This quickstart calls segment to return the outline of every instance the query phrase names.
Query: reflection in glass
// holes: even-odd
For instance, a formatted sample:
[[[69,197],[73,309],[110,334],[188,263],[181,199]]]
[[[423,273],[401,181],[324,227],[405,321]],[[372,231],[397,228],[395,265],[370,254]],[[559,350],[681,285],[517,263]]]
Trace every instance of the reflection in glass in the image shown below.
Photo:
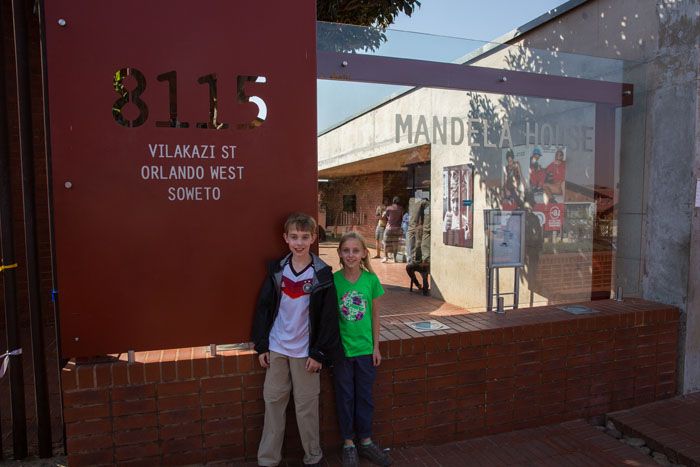
[[[185,122],[180,122],[178,119],[178,109],[177,86],[177,72],[173,70],[159,75],[157,76],[157,80],[160,82],[168,81],[169,121],[156,121],[156,127],[187,128],[189,127],[189,123]]]
[[[142,125],[148,118],[148,107],[141,97],[146,88],[146,78],[140,70],[133,68],[122,68],[115,72],[113,80],[113,88],[119,97],[114,103],[112,109],[112,114],[115,121],[119,124],[126,127],[137,127]],[[125,117],[125,107],[130,103],[135,105],[138,110],[138,114],[135,119],[131,120]],[[128,77],[132,77],[136,81],[136,85],[132,90],[128,89],[124,82]]]
[[[216,74],[209,74],[198,78],[197,82],[200,84],[207,84],[209,92],[209,121],[197,123],[196,128],[218,129],[226,129],[230,126],[226,123],[220,122],[218,120],[218,104],[217,81]]]
[[[636,235],[642,218],[632,211],[642,193],[643,165],[634,162],[644,150],[639,133],[644,125],[624,125],[639,120],[645,111],[641,102],[621,108],[580,101],[436,88],[399,88],[361,83],[320,81],[319,86],[319,176],[330,181],[321,187],[323,203],[332,211],[341,210],[342,202],[331,186],[345,195],[357,193],[367,198],[348,221],[349,227],[362,231],[367,218],[365,237],[372,238],[373,218],[363,207],[380,205],[382,197],[401,195],[405,206],[425,196],[430,198],[432,228],[444,232],[432,240],[432,278],[440,295],[449,302],[475,309],[484,309],[485,248],[481,213],[488,208],[503,212],[524,211],[524,234],[525,264],[521,271],[521,306],[575,301],[607,296],[617,283],[630,281],[632,290],[638,289],[641,240]],[[628,81],[640,88],[638,64],[527,48],[520,45],[484,44],[466,40],[387,31],[387,43],[352,50],[357,53],[463,63],[506,70],[617,82]],[[422,191],[415,183],[417,163],[429,174],[428,190]],[[463,167],[472,169],[471,195],[462,193]],[[455,248],[466,231],[462,226],[469,225],[473,248]],[[350,95],[356,107],[337,105],[342,95]],[[407,43],[423,40],[424,46],[400,48],[403,35]],[[463,45],[452,50],[435,45],[444,40]],[[338,34],[348,29],[344,26],[330,26]],[[463,212],[474,215],[475,221],[463,220]],[[448,238],[453,229],[459,231],[453,242]],[[321,45],[320,50],[347,50]],[[506,281],[502,287],[512,290],[513,284]],[[333,92],[325,92],[324,86],[333,86]],[[330,215],[328,225],[338,224]],[[618,249],[624,237],[624,252]],[[619,171],[623,163],[629,173]],[[338,112],[333,122],[330,111]]]

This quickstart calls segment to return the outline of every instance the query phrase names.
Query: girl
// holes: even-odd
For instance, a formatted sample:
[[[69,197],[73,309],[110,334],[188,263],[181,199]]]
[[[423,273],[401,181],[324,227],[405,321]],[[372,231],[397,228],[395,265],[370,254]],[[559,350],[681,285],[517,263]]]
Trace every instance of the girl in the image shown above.
[[[342,236],[338,249],[342,269],[334,273],[334,279],[339,305],[339,323],[341,339],[345,356],[336,363],[334,369],[334,378],[337,410],[341,434],[344,440],[342,459],[344,466],[358,466],[358,454],[378,465],[391,465],[391,458],[371,440],[371,432],[373,412],[372,389],[376,374],[376,367],[380,365],[382,359],[379,347],[380,318],[376,300],[385,293],[378,278],[372,270],[365,241],[358,233],[351,231]],[[356,449],[354,441],[356,435],[360,442]]]

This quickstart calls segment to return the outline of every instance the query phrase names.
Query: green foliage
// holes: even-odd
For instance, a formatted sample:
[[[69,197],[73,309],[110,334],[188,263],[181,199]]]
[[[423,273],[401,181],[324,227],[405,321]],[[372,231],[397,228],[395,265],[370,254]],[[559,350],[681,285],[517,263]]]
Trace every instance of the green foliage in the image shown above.
[[[374,26],[383,30],[393,23],[398,14],[402,12],[411,17],[416,6],[420,7],[421,3],[417,0],[377,0],[373,1],[359,0],[317,0],[317,19],[321,21],[366,26]]]
[[[359,50],[373,51],[378,49],[382,42],[387,41],[384,32],[389,25],[393,23],[397,16],[402,12],[409,16],[421,5],[420,0],[377,0],[373,1],[361,0],[317,0],[317,19],[323,22],[344,24],[350,26],[326,25],[320,24],[317,32],[319,48],[323,50],[333,50],[343,52],[351,52]]]

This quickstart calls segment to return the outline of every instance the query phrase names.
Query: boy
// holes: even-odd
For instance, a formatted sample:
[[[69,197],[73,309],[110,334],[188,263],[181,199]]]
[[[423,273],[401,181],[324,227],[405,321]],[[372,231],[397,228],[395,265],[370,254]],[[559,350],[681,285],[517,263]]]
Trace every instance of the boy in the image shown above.
[[[280,463],[285,427],[285,412],[290,392],[293,388],[297,422],[305,454],[303,460],[305,465],[318,465],[323,457],[320,445],[318,404],[320,389],[320,371],[324,365],[328,366],[340,349],[337,301],[331,268],[309,250],[316,239],[317,222],[311,217],[300,212],[289,216],[285,224],[283,237],[291,252],[283,258],[269,265],[267,277],[262,287],[256,309],[253,327],[253,341],[262,367],[267,369],[263,391],[265,403],[264,429],[258,452],[258,464],[265,466],[275,466]]]

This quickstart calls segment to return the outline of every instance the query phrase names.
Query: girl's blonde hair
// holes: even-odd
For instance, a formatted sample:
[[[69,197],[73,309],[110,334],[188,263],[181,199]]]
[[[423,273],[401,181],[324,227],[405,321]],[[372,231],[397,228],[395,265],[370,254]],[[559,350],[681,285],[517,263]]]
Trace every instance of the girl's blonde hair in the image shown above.
[[[342,235],[338,248],[339,257],[341,265],[345,267],[340,251],[343,245],[347,240],[352,239],[357,240],[365,251],[365,257],[361,261],[361,267],[369,272],[375,274],[371,266],[369,256],[369,252],[367,248],[365,240],[362,235],[354,231],[349,231]]]

